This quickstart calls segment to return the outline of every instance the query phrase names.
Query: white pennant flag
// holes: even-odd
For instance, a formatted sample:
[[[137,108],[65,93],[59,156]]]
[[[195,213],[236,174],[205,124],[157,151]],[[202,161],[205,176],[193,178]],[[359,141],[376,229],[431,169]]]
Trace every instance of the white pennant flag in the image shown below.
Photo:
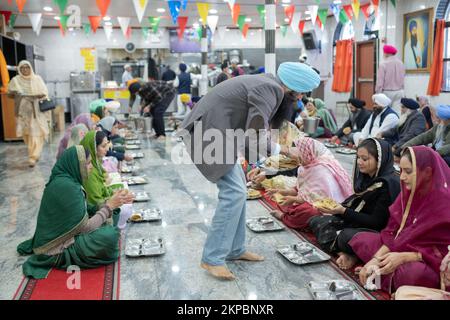
[[[218,28],[218,34],[221,40],[224,40],[225,38],[225,36],[227,28],[226,26],[221,26],[219,27]]]
[[[291,27],[294,34],[298,32],[299,32],[299,23],[301,19],[302,13],[300,12],[295,12],[292,20]]]
[[[311,20],[312,24],[314,25],[316,23],[318,12],[319,6],[315,5],[311,5],[307,7],[310,12]]]
[[[41,20],[42,16],[42,13],[28,13],[28,16],[30,20],[32,27],[33,31],[36,32],[37,32],[38,28],[39,28],[39,24]]]
[[[332,11],[337,23],[339,23],[340,7],[340,6],[335,4],[331,4],[330,7]]]
[[[148,3],[148,0],[133,0],[133,2],[137,16],[139,23],[141,23]]]
[[[42,28],[43,23],[43,19],[41,19],[39,23],[38,27],[36,31],[37,36],[39,36]]]
[[[207,24],[209,27],[211,31],[212,35],[214,35],[218,22],[219,16],[215,15],[211,15],[213,16],[207,16]]]
[[[130,22],[131,18],[129,17],[117,17],[119,24],[124,35],[126,36]]]
[[[228,2],[232,11],[233,8],[235,3],[235,0],[228,0],[225,2]]]
[[[113,26],[109,25],[103,27],[107,40],[109,41],[113,32]]]

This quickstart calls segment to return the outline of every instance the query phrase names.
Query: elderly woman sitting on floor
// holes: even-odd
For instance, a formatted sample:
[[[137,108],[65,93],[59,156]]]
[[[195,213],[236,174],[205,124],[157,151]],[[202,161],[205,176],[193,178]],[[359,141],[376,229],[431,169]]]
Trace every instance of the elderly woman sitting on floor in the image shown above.
[[[92,168],[91,157],[89,151],[81,146],[73,146],[66,150],[58,160],[53,168],[49,181],[45,187],[38,215],[36,228],[33,238],[22,243],[18,246],[17,250],[21,255],[33,254],[23,265],[23,272],[25,276],[39,279],[46,278],[52,267],[65,269],[71,265],[76,265],[82,268],[93,268],[115,262],[119,256],[119,230],[113,226],[103,226],[106,220],[112,217],[117,221],[117,215],[114,210],[130,200],[130,196],[123,191],[119,191],[113,194],[111,198],[100,207],[90,205],[86,203],[86,194],[82,186]]]

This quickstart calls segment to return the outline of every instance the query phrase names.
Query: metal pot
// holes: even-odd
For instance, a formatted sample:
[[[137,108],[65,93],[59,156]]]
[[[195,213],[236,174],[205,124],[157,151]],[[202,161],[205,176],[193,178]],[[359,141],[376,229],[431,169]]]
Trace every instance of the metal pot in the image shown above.
[[[312,134],[316,133],[317,130],[320,122],[320,118],[316,117],[309,117],[305,119],[303,119],[304,131],[304,132],[308,134]]]

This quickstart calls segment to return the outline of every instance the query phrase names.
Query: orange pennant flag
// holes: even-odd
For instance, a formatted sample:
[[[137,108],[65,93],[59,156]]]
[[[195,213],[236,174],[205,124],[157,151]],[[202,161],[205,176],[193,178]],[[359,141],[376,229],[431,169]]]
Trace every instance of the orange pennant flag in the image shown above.
[[[239,4],[235,4],[233,8],[232,13],[233,22],[236,26],[240,12],[240,6]]]
[[[96,34],[97,29],[99,26],[101,21],[101,17],[99,16],[90,16],[88,17],[90,22],[91,28],[94,34],[95,32]]]
[[[26,0],[16,0],[16,3],[18,7],[19,12],[22,13],[24,6],[26,2]]]
[[[96,2],[97,6],[100,11],[101,15],[101,17],[104,17],[106,14],[110,4],[111,0],[96,0]]]
[[[249,27],[249,25],[247,22],[243,27],[242,34],[245,39],[247,36],[248,31]]]

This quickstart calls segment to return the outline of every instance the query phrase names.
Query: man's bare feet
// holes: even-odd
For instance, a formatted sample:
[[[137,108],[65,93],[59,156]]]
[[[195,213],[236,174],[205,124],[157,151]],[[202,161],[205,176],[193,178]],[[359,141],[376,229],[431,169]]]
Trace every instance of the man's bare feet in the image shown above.
[[[201,267],[209,272],[213,277],[224,280],[234,280],[235,276],[229,270],[226,266],[213,266],[205,263],[201,263]]]
[[[258,254],[246,251],[242,255],[237,258],[231,260],[238,260],[251,261],[255,262],[262,261],[265,259],[263,256],[258,255]]]
[[[284,213],[279,210],[274,210],[269,213],[274,217],[279,220],[282,220],[282,218],[284,214]]]
[[[341,269],[346,270],[350,269],[354,267],[358,260],[356,256],[352,256],[344,253],[338,253],[339,257],[336,262]]]

